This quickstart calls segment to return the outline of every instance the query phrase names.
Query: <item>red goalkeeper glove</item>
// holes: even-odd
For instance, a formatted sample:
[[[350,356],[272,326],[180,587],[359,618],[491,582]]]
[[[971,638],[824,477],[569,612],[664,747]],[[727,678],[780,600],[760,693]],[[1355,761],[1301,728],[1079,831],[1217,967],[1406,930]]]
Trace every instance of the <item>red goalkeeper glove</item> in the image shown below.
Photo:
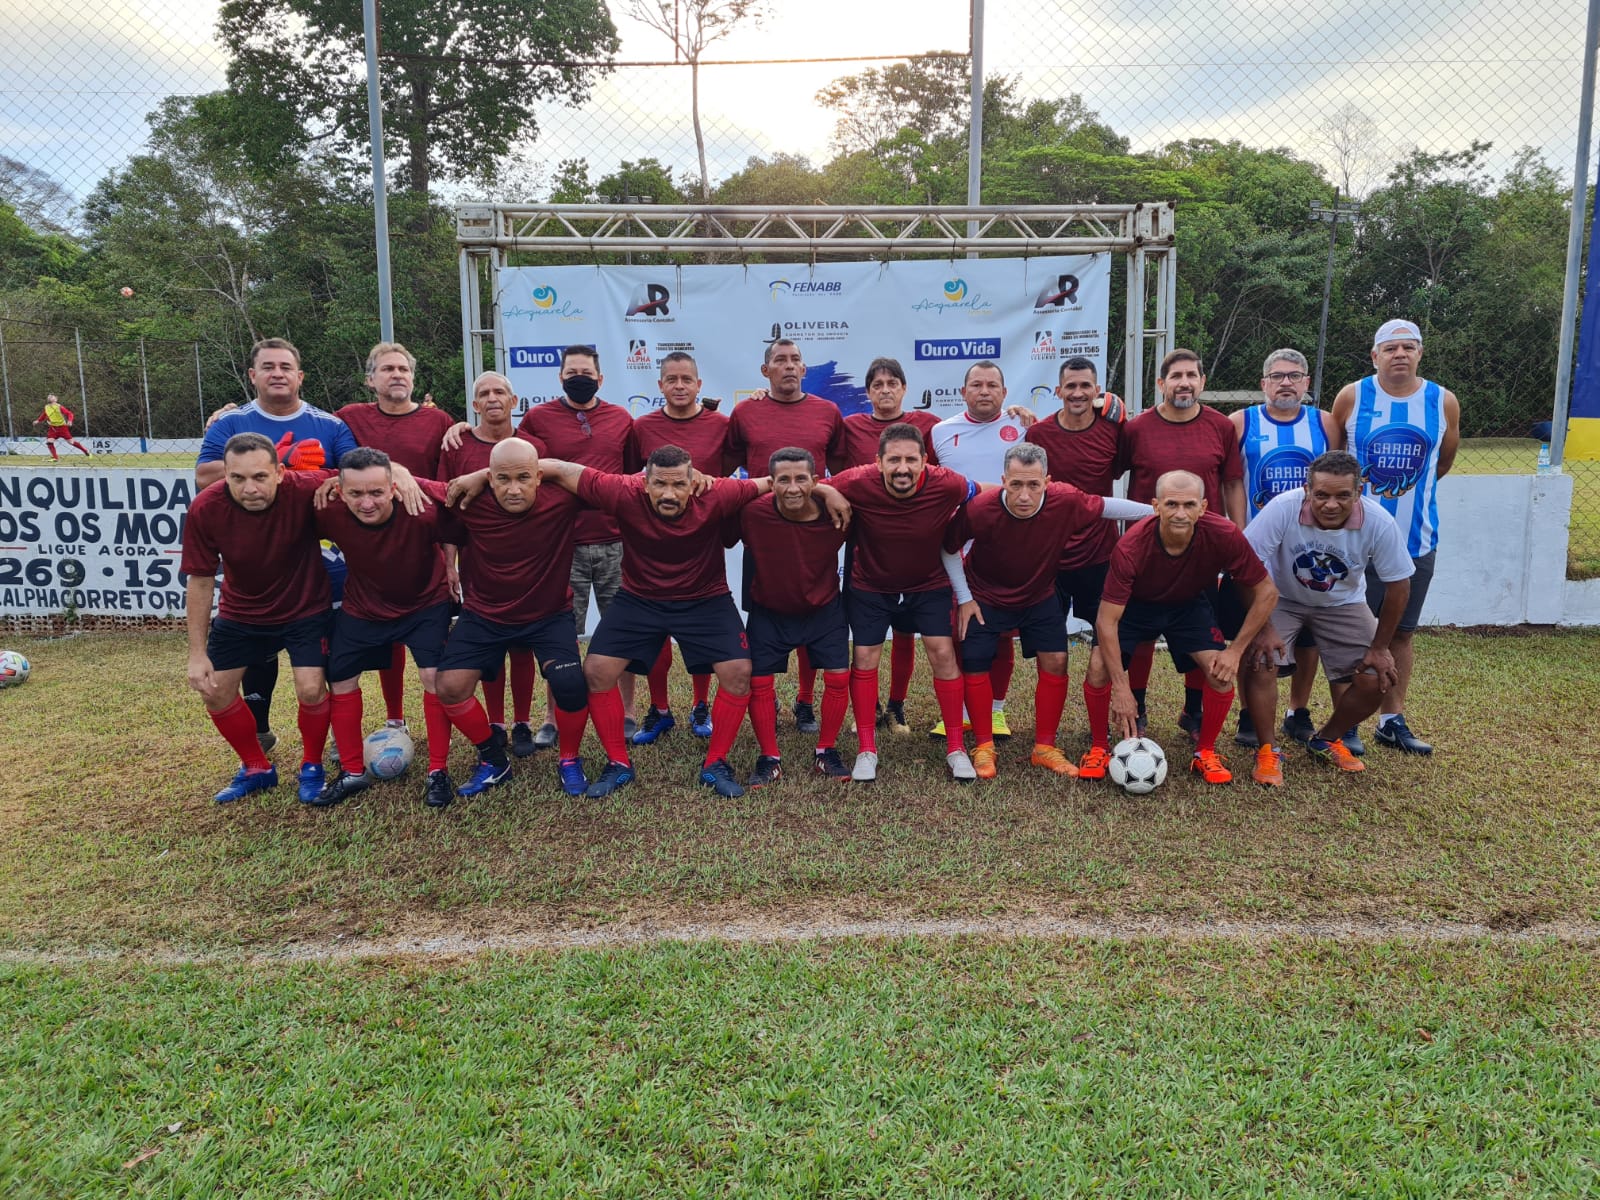
[[[290,470],[299,471],[321,470],[325,465],[326,459],[325,451],[321,442],[315,439],[305,441],[295,442],[293,432],[288,432],[281,437],[275,447],[280,463]]]

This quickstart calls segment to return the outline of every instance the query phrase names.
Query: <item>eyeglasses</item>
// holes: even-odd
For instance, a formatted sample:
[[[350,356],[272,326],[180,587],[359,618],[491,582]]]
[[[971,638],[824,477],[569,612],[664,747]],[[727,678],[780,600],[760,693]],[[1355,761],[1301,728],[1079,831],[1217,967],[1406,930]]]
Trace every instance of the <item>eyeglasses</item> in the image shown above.
[[[1301,381],[1307,377],[1305,372],[1296,371],[1292,372],[1278,372],[1270,373],[1266,376],[1267,380],[1273,383],[1292,383]]]
[[[583,434],[586,438],[592,438],[594,432],[586,415],[582,410],[572,409],[573,413],[581,427]]]

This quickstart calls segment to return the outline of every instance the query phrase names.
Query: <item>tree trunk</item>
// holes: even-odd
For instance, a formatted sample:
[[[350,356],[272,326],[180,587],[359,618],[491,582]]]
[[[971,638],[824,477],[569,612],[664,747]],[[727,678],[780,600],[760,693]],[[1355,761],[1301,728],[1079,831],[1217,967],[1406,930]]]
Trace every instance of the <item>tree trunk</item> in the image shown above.
[[[710,204],[711,196],[704,140],[699,107],[698,76],[698,55],[691,62],[692,100],[692,118],[697,150],[702,202]]]
[[[411,190],[426,198],[431,183],[428,156],[427,121],[429,96],[426,81],[414,76],[411,82],[412,104],[407,125],[409,178]]]

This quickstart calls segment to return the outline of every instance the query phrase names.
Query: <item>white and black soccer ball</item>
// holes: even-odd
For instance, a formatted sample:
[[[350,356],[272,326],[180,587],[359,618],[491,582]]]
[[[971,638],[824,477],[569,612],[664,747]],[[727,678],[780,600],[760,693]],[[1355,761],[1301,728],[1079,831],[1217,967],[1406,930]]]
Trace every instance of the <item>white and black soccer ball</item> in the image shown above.
[[[378,780],[391,780],[399,777],[407,771],[415,756],[415,746],[410,734],[404,729],[385,726],[364,738],[363,752],[364,762],[369,775]]]
[[[20,686],[28,680],[31,670],[31,664],[25,656],[18,652],[6,650],[0,652],[0,688],[4,688]]]
[[[1151,792],[1165,781],[1169,768],[1162,748],[1150,738],[1136,737],[1119,742],[1112,750],[1108,769],[1111,780],[1131,794],[1140,795]]]

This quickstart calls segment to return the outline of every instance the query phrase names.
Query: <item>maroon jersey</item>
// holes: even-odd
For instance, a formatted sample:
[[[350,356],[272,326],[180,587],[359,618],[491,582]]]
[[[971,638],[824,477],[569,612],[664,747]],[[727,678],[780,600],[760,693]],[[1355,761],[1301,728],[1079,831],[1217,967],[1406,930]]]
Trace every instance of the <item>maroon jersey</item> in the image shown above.
[[[747,563],[751,573],[750,600],[771,611],[789,615],[804,615],[830,604],[838,595],[838,553],[847,536],[835,528],[828,513],[824,509],[816,520],[798,522],[787,519],[777,510],[775,496],[765,495],[744,506],[739,518],[741,536],[748,553]]]
[[[946,527],[971,491],[966,478],[940,466],[928,466],[913,495],[903,500],[889,494],[877,466],[850,468],[829,481],[852,505],[851,535],[853,542],[851,586],[876,593],[895,594],[935,590],[949,585],[941,561],[941,544]]]
[[[445,580],[443,557],[438,544],[448,530],[451,517],[443,505],[448,488],[431,480],[417,481],[434,503],[413,517],[397,500],[390,518],[379,525],[367,525],[357,519],[341,501],[335,500],[315,516],[320,534],[340,547],[348,569],[342,600],[343,612],[371,622],[395,620],[450,599]]]
[[[605,473],[632,473],[640,468],[632,432],[633,421],[626,409],[601,400],[587,410],[575,409],[563,400],[553,400],[531,408],[524,414],[517,431],[545,445],[550,457],[582,465]],[[584,545],[615,542],[621,536],[616,520],[604,511],[590,510],[578,515],[577,544]]]
[[[825,471],[830,460],[838,458],[842,450],[843,420],[837,406],[817,396],[804,394],[798,401],[783,403],[769,396],[745,400],[735,405],[729,420],[729,453],[732,466],[742,466],[754,477],[768,476],[770,456],[777,450],[792,446],[809,450],[814,457],[819,475]]]
[[[1169,554],[1160,540],[1158,519],[1153,515],[1134,524],[1119,542],[1113,553],[1102,597],[1105,602],[1124,606],[1131,602],[1174,605],[1189,602],[1216,583],[1220,572],[1230,572],[1237,587],[1249,589],[1266,577],[1266,570],[1241,531],[1226,518],[1207,511],[1196,524],[1193,537],[1183,554]]]
[[[375,402],[345,405],[334,414],[348,426],[359,444],[383,451],[395,462],[404,466],[419,479],[435,479],[439,468],[442,438],[454,423],[454,418],[436,407],[420,406],[407,414],[395,415],[384,413]]]
[[[928,449],[928,462],[937,463],[931,444],[931,431],[940,421],[939,417],[928,411],[918,410],[904,413],[889,421],[882,421],[870,412],[854,414],[844,419],[842,459],[848,468],[876,463],[881,435],[892,425],[903,423],[916,427],[922,434]]]
[[[261,512],[250,512],[235,502],[222,479],[202,489],[190,506],[184,528],[181,570],[190,575],[213,576],[220,560],[223,570],[219,616],[252,625],[279,625],[308,617],[331,608],[331,594],[310,497],[332,472],[302,471],[284,473],[273,504]]]
[[[671,418],[663,408],[634,419],[634,436],[638,458],[642,464],[654,450],[666,445],[678,446],[690,453],[693,467],[703,474],[714,476],[728,475],[734,467],[727,461],[727,433],[730,419],[719,413],[702,409],[693,417],[686,419]],[[753,474],[765,475],[765,470]]]
[[[1124,425],[1121,469],[1131,470],[1127,498],[1144,503],[1154,500],[1156,479],[1169,471],[1186,470],[1203,479],[1209,512],[1226,516],[1222,490],[1223,482],[1241,481],[1245,475],[1238,434],[1226,416],[1202,404],[1198,416],[1184,423],[1169,421],[1153,407]]]
[[[460,445],[454,450],[442,450],[436,478],[443,482],[488,468],[491,453],[496,442],[483,440],[471,430],[462,435]],[[546,447],[537,439],[519,429],[512,435],[533,444],[541,457],[550,457]]]
[[[1097,417],[1088,428],[1076,431],[1065,429],[1054,415],[1040,420],[1028,429],[1024,439],[1039,446],[1046,451],[1049,476],[1053,482],[1067,483],[1088,494],[1098,496],[1110,495],[1114,481],[1122,472],[1119,462],[1124,424]],[[1073,535],[1062,548],[1058,570],[1071,570],[1107,562],[1117,540],[1118,530],[1115,521],[1096,521]]]
[[[467,548],[472,561],[483,568],[462,572],[464,607],[480,617],[503,624],[529,624],[572,607],[570,581],[579,501],[564,489],[546,483],[539,487],[530,509],[516,515],[503,509],[488,488],[455,515],[446,539]]]
[[[1090,526],[1103,523],[1104,499],[1098,495],[1087,495],[1068,483],[1049,483],[1041,508],[1031,518],[1015,518],[1002,502],[1003,492],[996,489],[980,492],[959,511],[946,532],[945,549],[955,553],[969,538],[973,544],[964,564],[973,597],[996,608],[1022,609],[1045,600],[1054,589],[1057,566],[1049,548],[1061,546]]]
[[[661,517],[650,507],[643,475],[610,475],[588,468],[579,477],[578,498],[615,516],[620,527],[623,544],[622,587],[641,599],[665,601],[693,600],[728,593],[722,532],[723,523],[756,496],[756,485],[748,480],[719,479],[703,494],[691,498],[684,512],[674,520]]]

